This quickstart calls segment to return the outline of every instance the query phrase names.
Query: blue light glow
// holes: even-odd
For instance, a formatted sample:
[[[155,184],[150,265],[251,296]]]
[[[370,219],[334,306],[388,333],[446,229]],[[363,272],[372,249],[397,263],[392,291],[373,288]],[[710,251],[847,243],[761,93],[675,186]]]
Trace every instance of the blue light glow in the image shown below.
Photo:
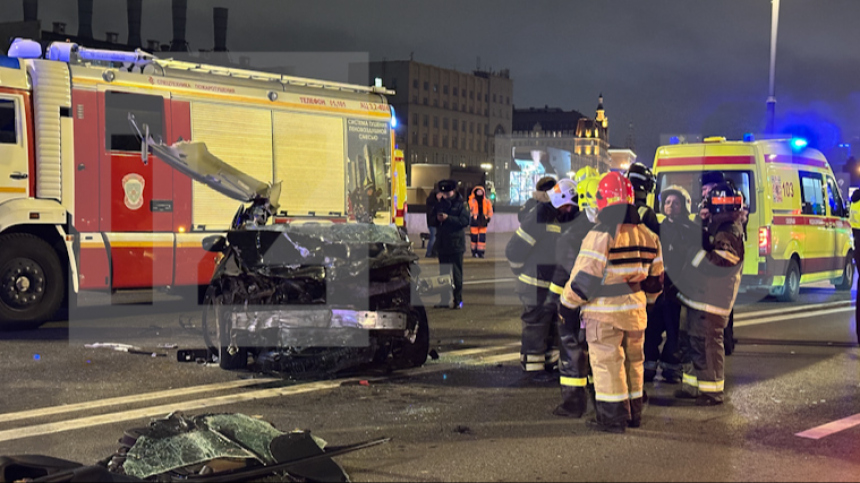
[[[39,361],[41,358],[40,354],[34,354],[33,359],[37,361]]]
[[[669,141],[670,145],[672,145],[679,144],[680,142],[679,138],[676,136],[672,136]]]
[[[744,133],[743,140],[745,142],[751,142],[755,140],[755,138],[753,134],[751,133],[746,133],[745,135]]]
[[[791,144],[792,148],[797,150],[805,148],[808,144],[808,142],[806,139],[798,138],[794,138],[791,140]]]
[[[389,105],[391,114],[391,119],[390,123],[392,129],[396,129],[398,123],[394,107]]]

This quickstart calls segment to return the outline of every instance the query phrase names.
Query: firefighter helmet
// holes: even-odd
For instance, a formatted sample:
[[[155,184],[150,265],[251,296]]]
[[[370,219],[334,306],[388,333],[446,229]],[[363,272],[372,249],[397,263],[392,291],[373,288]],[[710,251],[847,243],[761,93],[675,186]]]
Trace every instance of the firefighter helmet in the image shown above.
[[[554,187],[547,192],[551,203],[556,208],[566,205],[575,205],[577,202],[577,193],[576,184],[571,179],[563,179],[558,181]]]
[[[689,193],[686,189],[681,186],[677,185],[671,185],[663,190],[660,194],[661,211],[663,211],[662,206],[665,202],[667,197],[671,195],[676,195],[680,197],[683,201],[686,208],[686,212],[687,214],[691,213],[691,209],[692,201],[691,197]]]
[[[651,169],[639,162],[634,162],[628,169],[626,176],[633,186],[634,191],[650,193],[654,190],[656,182],[655,177]]]
[[[631,205],[634,204],[634,194],[632,185],[630,181],[618,172],[610,172],[600,179],[596,198],[598,210],[602,210],[608,206],[627,204]]]
[[[581,168],[575,173],[574,181],[578,184],[582,182],[587,178],[598,177],[599,173],[596,168],[589,166]]]
[[[578,182],[577,186],[578,200],[578,206],[582,209],[590,207],[596,208],[596,196],[600,179],[600,176],[594,176],[585,178]]]
[[[739,211],[743,209],[744,199],[742,193],[736,189],[732,183],[724,181],[719,183],[711,189],[704,201],[704,207],[708,209],[710,214],[712,215]]]

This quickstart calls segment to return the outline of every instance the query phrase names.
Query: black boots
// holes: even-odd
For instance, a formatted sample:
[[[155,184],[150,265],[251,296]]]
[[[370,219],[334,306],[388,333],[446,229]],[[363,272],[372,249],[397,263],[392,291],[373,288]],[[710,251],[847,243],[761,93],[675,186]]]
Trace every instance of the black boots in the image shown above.
[[[580,418],[584,415],[587,409],[587,400],[588,396],[584,387],[572,387],[562,386],[562,402],[553,410],[553,414],[561,417]]]
[[[633,428],[637,428],[641,426],[641,419],[644,407],[645,397],[638,398],[629,400],[630,410],[630,418],[627,422],[628,427]]]

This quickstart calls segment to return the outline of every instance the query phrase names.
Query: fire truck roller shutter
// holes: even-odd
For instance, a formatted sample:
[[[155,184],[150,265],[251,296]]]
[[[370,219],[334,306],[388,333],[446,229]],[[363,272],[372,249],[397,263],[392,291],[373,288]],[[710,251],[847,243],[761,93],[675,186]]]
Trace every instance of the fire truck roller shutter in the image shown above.
[[[333,116],[274,111],[274,143],[275,181],[283,182],[281,202],[281,209],[292,215],[305,215],[311,212],[324,216],[334,212],[344,214],[346,210],[346,180],[344,146],[344,122],[342,118]]]
[[[210,153],[240,170],[262,181],[273,182],[272,110],[267,109],[202,102],[191,102],[191,124],[192,140],[205,142]],[[205,225],[207,230],[227,229],[239,203],[196,181],[192,185],[192,226]]]
[[[68,111],[71,107],[70,75],[68,65],[64,63],[44,60],[33,60],[28,65],[28,72],[32,78],[37,93],[34,97],[36,153],[36,198],[51,198],[63,202],[63,171],[62,167],[63,155],[70,155],[71,131],[63,132],[61,118],[61,110]],[[67,164],[71,164],[71,157]]]

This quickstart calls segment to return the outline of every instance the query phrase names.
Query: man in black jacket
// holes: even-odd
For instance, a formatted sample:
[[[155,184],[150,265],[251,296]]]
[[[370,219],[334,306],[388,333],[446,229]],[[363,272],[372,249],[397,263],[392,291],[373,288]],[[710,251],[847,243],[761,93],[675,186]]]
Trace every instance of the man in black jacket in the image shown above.
[[[532,197],[526,201],[517,214],[519,223],[522,223],[527,215],[529,213],[534,210],[537,205],[541,203],[545,203],[549,202],[549,196],[547,192],[555,186],[556,182],[555,178],[546,175],[537,181],[535,191],[532,192]]]
[[[426,221],[429,234],[429,238],[427,242],[427,248],[425,256],[427,258],[435,257],[437,253],[435,244],[438,222],[434,213],[434,210],[438,202],[442,197],[442,193],[435,186],[428,196],[425,203],[426,209]]]
[[[462,309],[463,256],[466,246],[464,229],[469,226],[469,210],[464,201],[463,197],[457,191],[457,181],[449,179],[439,181],[438,186],[443,198],[435,206],[433,213],[438,223],[436,241],[441,273],[452,275],[454,285],[453,296],[454,300],[453,309]],[[442,297],[442,303],[435,307],[439,308],[449,308],[448,296],[446,292]]]

